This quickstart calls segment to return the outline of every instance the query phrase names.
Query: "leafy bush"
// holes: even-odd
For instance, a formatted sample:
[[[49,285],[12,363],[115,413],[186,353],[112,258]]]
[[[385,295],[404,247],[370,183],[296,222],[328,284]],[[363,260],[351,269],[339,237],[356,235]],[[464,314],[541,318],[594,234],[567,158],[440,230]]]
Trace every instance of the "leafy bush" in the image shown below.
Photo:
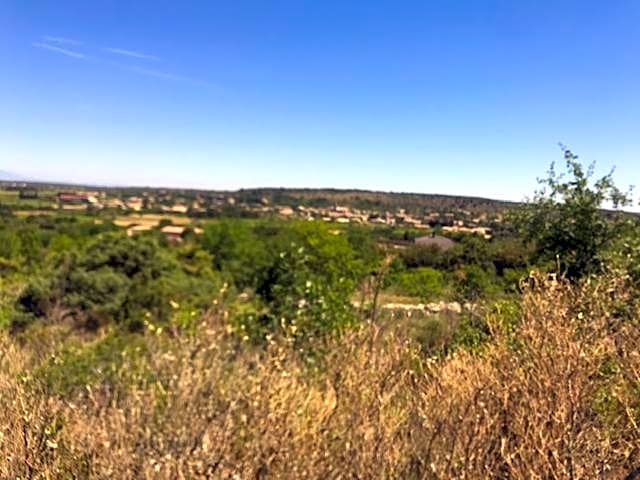
[[[481,298],[495,295],[502,291],[501,285],[496,280],[495,274],[489,272],[477,265],[466,265],[455,272],[455,277],[457,281],[456,287],[458,295],[465,300],[476,301]]]
[[[390,281],[392,288],[401,294],[419,298],[424,301],[429,301],[441,296],[445,289],[444,275],[440,271],[427,267],[422,267],[403,272],[393,275]]]
[[[259,280],[259,277],[268,264],[270,255],[267,243],[268,238],[258,236],[248,221],[225,219],[206,227],[201,243],[204,249],[208,251],[213,257],[213,264],[217,270],[228,273],[238,288],[255,288]]]
[[[204,302],[213,296],[216,278],[208,267],[197,266],[197,255],[183,264],[184,268],[151,237],[130,238],[119,235],[109,235],[99,238],[84,250],[60,256],[51,270],[36,278],[26,287],[17,302],[19,312],[16,318],[15,327],[27,320],[29,315],[36,318],[46,317],[57,307],[65,310],[83,325],[92,328],[114,321],[135,330],[141,329],[145,318],[149,316],[159,321],[167,321],[172,311],[170,303],[187,299],[192,302]],[[189,274],[185,269],[191,269],[197,274]],[[207,262],[211,257],[204,257]]]
[[[295,338],[306,339],[340,332],[355,320],[350,305],[350,296],[355,284],[346,271],[344,276],[330,275],[324,275],[314,269],[313,264],[317,259],[313,251],[309,252],[302,246],[298,247],[294,242],[286,251],[282,252],[275,264],[270,268],[266,281],[259,287],[258,291],[269,306],[269,316],[272,328],[280,329]]]
[[[542,186],[531,201],[514,216],[516,224],[527,240],[534,242],[538,260],[558,262],[562,272],[574,280],[586,275],[600,272],[607,252],[629,226],[628,219],[618,213],[605,214],[601,209],[609,204],[615,209],[630,205],[631,198],[615,186],[611,173],[593,181],[594,165],[590,165],[586,170],[578,161],[578,157],[569,150],[564,148],[566,173],[557,175],[553,163],[546,178],[539,181]],[[565,179],[567,173],[571,178]]]
[[[300,341],[341,331],[354,320],[349,297],[362,277],[377,267],[380,256],[375,244],[365,229],[352,228],[336,230],[322,223],[295,221],[286,222],[269,220],[255,221],[226,219],[208,227],[201,242],[213,258],[213,265],[238,288],[255,292],[256,298],[252,307],[240,309],[233,320],[234,326],[240,335],[259,342],[269,333],[281,331]]]
[[[400,257],[408,269],[409,268],[430,267],[440,269],[445,269],[449,267],[453,257],[449,252],[444,252],[438,247],[434,245],[430,246],[426,246],[414,245],[400,252]]]

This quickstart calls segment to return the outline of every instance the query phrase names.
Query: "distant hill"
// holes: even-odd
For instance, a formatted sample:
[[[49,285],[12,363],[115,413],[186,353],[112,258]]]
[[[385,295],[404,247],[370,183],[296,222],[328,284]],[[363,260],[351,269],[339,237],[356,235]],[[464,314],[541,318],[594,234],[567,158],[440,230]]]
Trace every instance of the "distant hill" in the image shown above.
[[[87,185],[57,182],[34,181],[0,169],[0,181],[22,181],[36,188],[71,189],[97,189],[119,195],[143,195],[147,192],[162,192],[184,200],[199,198],[216,198],[233,197],[239,204],[261,204],[265,202],[272,205],[319,207],[346,206],[366,210],[380,211],[402,209],[412,213],[421,213],[425,211],[450,212],[462,210],[475,214],[486,213],[501,213],[518,206],[520,203],[486,198],[455,195],[376,191],[352,189],[314,188],[254,188],[234,190],[209,190],[182,188],[160,187]]]
[[[501,212],[517,206],[519,203],[485,198],[453,195],[389,192],[358,190],[324,189],[260,188],[256,189],[241,189],[233,194],[237,200],[252,203],[264,198],[275,204],[318,206],[346,205],[357,208],[379,210],[399,208],[404,208],[408,211],[428,209],[428,210],[445,211],[465,210],[476,213],[485,212]]]

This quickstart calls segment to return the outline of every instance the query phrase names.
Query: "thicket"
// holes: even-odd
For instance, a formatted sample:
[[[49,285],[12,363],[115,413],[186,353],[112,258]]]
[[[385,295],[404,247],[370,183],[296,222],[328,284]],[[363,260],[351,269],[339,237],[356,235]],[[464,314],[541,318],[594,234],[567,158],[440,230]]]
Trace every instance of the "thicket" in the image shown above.
[[[398,293],[428,301],[440,298],[447,298],[474,302],[480,298],[495,299],[514,293],[517,289],[520,278],[527,275],[531,268],[535,266],[532,244],[519,237],[498,237],[489,242],[476,235],[458,235],[454,246],[444,251],[435,246],[412,245],[398,252],[397,257],[393,263],[386,284],[389,289]]]
[[[94,329],[115,323],[126,330],[141,330],[145,322],[167,323],[171,316],[199,313],[207,309],[223,289],[237,300],[230,323],[242,334],[260,343],[267,334],[285,330],[301,339],[335,333],[354,323],[355,317],[350,298],[363,278],[378,268],[381,257],[374,240],[364,231],[355,228],[339,232],[324,224],[270,220],[228,219],[210,223],[201,237],[192,236],[179,246],[168,245],[158,233],[130,237],[105,225],[71,220],[58,224],[39,220],[40,224],[12,218],[5,220],[4,236],[8,239],[1,254],[3,269],[10,271],[15,284],[25,285],[10,308],[8,297],[3,303],[5,322],[10,322],[14,330],[21,330],[38,321],[55,322],[70,321],[78,327]],[[76,229],[71,237],[69,224]]]
[[[620,211],[602,211],[601,207],[627,204],[629,197],[614,186],[610,175],[594,181],[592,169],[584,170],[571,152],[565,152],[566,175],[552,173],[543,183],[549,186],[513,216],[514,234],[487,240],[461,235],[448,251],[415,246],[400,251],[378,243],[379,233],[369,228],[271,219],[221,219],[206,224],[203,236],[188,235],[180,245],[170,245],[157,232],[131,237],[96,216],[15,218],[5,211],[0,221],[0,325],[0,406],[0,478],[490,478],[621,478],[640,464],[640,237],[637,219]],[[424,301],[455,299],[468,304],[462,314],[398,320],[379,314],[379,294],[398,293]]]
[[[402,324],[363,324],[328,344],[323,362],[312,369],[285,338],[274,337],[264,349],[247,348],[226,330],[223,310],[201,317],[196,334],[136,336],[143,345],[98,339],[72,350],[22,348],[4,335],[0,343],[0,475],[5,478],[235,478],[501,478],[622,478],[640,463],[640,369],[638,312],[634,288],[620,276],[575,284],[540,281],[525,291],[516,323],[506,322],[500,314],[486,317],[492,336],[474,353],[461,348],[440,359],[426,356],[409,340]]]
[[[207,308],[207,293],[216,287],[218,280],[205,256],[188,258],[181,250],[172,255],[162,249],[154,238],[131,238],[117,234],[100,236],[85,248],[78,251],[67,252],[56,257],[50,266],[34,277],[17,299],[17,311],[13,324],[14,328],[21,328],[38,319],[62,319],[70,316],[75,324],[94,329],[109,323],[125,324],[129,330],[140,330],[147,319],[166,323],[174,304],[186,303],[192,308]]]

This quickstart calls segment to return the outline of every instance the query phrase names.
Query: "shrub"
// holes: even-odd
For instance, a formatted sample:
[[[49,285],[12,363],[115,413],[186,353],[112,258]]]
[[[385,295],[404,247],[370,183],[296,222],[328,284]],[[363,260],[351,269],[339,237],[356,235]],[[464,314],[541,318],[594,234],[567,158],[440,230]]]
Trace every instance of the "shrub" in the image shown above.
[[[541,187],[532,200],[514,216],[515,222],[527,240],[534,242],[538,260],[558,262],[562,272],[569,278],[574,280],[586,275],[601,272],[604,258],[614,243],[618,241],[629,227],[629,220],[617,212],[606,215],[601,209],[610,204],[615,210],[631,204],[630,196],[619,190],[614,184],[611,173],[593,181],[594,165],[590,165],[586,170],[578,161],[578,157],[563,146],[566,168],[565,174],[557,174],[553,163],[546,179],[539,180]],[[571,178],[564,178],[567,173]]]
[[[457,292],[461,299],[472,301],[476,301],[481,298],[489,297],[497,294],[501,291],[500,286],[494,274],[488,272],[477,265],[466,265],[454,273],[457,282],[456,286]]]
[[[54,308],[61,308],[86,327],[93,328],[112,322],[124,324],[131,330],[140,330],[147,315],[158,321],[168,321],[172,311],[171,302],[178,302],[186,299],[192,305],[204,306],[214,295],[217,279],[211,270],[200,265],[202,261],[195,255],[184,260],[183,267],[151,237],[129,238],[118,235],[108,235],[99,238],[80,253],[61,255],[50,271],[32,281],[21,294],[17,302],[18,311],[14,327],[22,325],[30,318],[41,318],[52,315]],[[205,261],[211,260],[207,255]]]
[[[293,242],[286,250],[282,251],[262,282],[257,291],[268,307],[268,312],[258,320],[266,329],[263,333],[282,331],[294,338],[303,341],[316,337],[321,337],[341,332],[356,320],[350,305],[350,297],[355,287],[354,272],[346,269],[348,261],[342,265],[332,264],[331,260],[310,245],[304,247]],[[323,259],[326,263],[318,270],[317,263]]]
[[[424,301],[429,301],[441,296],[445,290],[444,276],[440,271],[427,267],[422,267],[395,274],[390,281],[392,286],[400,293],[406,295],[419,298]]]
[[[633,293],[628,280],[618,277],[573,284],[539,281],[526,290],[513,327],[509,331],[491,326],[492,334],[481,349],[470,352],[461,348],[439,358],[425,358],[408,340],[401,324],[364,324],[327,343],[322,368],[307,366],[289,343],[276,336],[261,350],[240,348],[224,327],[224,318],[203,317],[200,333],[168,342],[160,336],[145,337],[149,380],[131,381],[137,362],[115,360],[122,348],[109,340],[64,358],[65,371],[79,361],[81,373],[69,377],[90,382],[91,389],[70,389],[64,398],[51,395],[29,376],[28,352],[0,335],[0,476],[4,478],[273,478],[604,478],[623,478],[640,463],[639,397],[640,371],[638,308],[623,316],[612,315],[615,305],[628,303]],[[52,366],[50,378],[65,380]],[[512,317],[509,307],[499,315]],[[102,375],[93,366],[105,367]]]

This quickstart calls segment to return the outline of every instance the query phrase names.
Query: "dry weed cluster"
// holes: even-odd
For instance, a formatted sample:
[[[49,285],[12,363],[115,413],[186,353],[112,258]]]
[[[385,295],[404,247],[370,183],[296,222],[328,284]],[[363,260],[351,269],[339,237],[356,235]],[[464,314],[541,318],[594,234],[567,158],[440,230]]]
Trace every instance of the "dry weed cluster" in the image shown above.
[[[588,283],[578,287],[555,283],[534,287],[523,296],[520,322],[513,328],[506,328],[499,318],[488,319],[493,331],[492,340],[480,351],[470,352],[460,349],[444,358],[424,358],[408,340],[401,326],[365,324],[332,344],[317,368],[312,368],[285,342],[274,340],[265,352],[237,346],[215,315],[207,317],[197,335],[157,336],[148,343],[147,367],[152,374],[127,382],[102,381],[69,395],[54,395],[29,375],[38,354],[3,337],[0,350],[0,478],[30,478],[274,478],[577,479],[622,478],[640,463],[640,334],[625,282],[614,279]]]

